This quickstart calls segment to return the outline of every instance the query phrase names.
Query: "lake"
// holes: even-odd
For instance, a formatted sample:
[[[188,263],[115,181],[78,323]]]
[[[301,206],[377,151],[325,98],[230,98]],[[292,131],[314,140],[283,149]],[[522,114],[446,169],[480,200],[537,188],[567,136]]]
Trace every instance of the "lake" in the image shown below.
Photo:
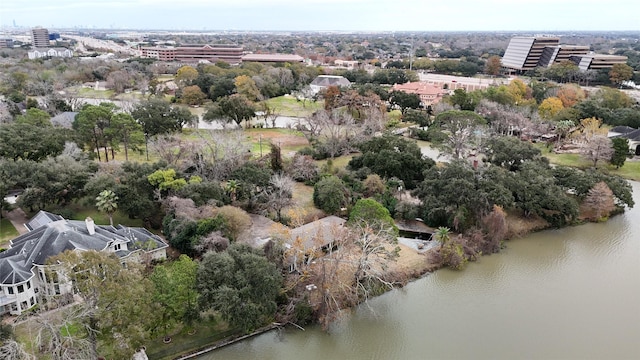
[[[316,327],[309,327],[304,331],[289,329],[279,332],[273,331],[201,356],[199,360],[266,359],[566,359],[640,359],[640,183],[632,182],[637,207],[604,223],[589,224],[557,230],[544,231],[509,241],[506,249],[499,254],[485,256],[462,271],[441,270],[381,296],[359,307],[325,332]]]

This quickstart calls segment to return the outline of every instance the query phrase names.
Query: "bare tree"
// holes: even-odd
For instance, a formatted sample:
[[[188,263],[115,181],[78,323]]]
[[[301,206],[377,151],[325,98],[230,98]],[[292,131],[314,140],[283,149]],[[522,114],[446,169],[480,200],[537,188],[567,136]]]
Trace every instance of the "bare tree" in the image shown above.
[[[53,360],[93,359],[97,357],[96,349],[91,339],[97,332],[95,328],[90,328],[85,320],[92,315],[94,310],[85,304],[78,304],[65,308],[59,313],[51,313],[42,315],[34,320],[38,325],[38,329],[34,340],[40,352],[44,354],[50,354]],[[79,329],[77,325],[81,325]]]
[[[211,251],[220,252],[225,250],[229,246],[230,242],[228,238],[224,237],[220,231],[214,231],[205,237],[200,239],[194,247],[195,250],[202,254]]]
[[[287,171],[295,181],[300,181],[302,182],[309,181],[316,178],[319,174],[319,170],[317,165],[311,157],[307,155],[295,154],[290,164],[287,168]]]
[[[131,80],[131,76],[127,72],[123,70],[118,70],[110,73],[107,77],[107,87],[114,90],[117,93],[123,93],[125,89],[129,88]]]
[[[595,135],[585,140],[580,149],[580,154],[587,160],[593,162],[593,167],[596,167],[599,160],[607,161],[610,160],[612,155],[614,152],[611,139],[604,135]]]
[[[198,148],[193,151],[191,159],[198,175],[205,179],[216,179],[221,180],[226,178],[231,172],[245,163],[251,157],[249,144],[246,143],[242,130],[228,130],[226,131],[211,131],[207,132],[199,131],[197,134],[201,140]]]
[[[362,298],[368,299],[371,293],[380,292],[380,288],[393,288],[393,283],[387,279],[388,262],[395,261],[399,254],[400,249],[397,245],[397,235],[391,228],[368,222],[358,222],[354,229],[355,233],[355,240],[353,244],[357,250],[355,252],[355,263],[356,269],[354,275],[354,280],[358,295]]]
[[[27,352],[22,344],[12,339],[4,341],[0,347],[0,358],[6,360],[34,360],[37,358]]]
[[[338,155],[349,152],[353,150],[359,129],[352,116],[335,109],[330,111],[324,110],[318,111],[306,119],[306,123],[299,128],[305,135],[310,142],[315,143],[325,151],[333,158]]]
[[[476,134],[477,126],[473,120],[465,117],[452,118],[446,125],[447,131],[445,140],[441,146],[444,152],[451,154],[456,159],[463,159],[469,154],[471,149],[479,144]]]
[[[595,184],[589,191],[583,203],[594,211],[594,215],[591,220],[597,221],[600,220],[603,215],[608,216],[615,208],[614,196],[612,190],[607,185],[607,184],[601,181]]]
[[[268,199],[266,205],[268,209],[273,209],[276,213],[276,220],[280,222],[282,218],[281,214],[283,209],[294,204],[293,198],[294,182],[290,176],[278,173],[280,174],[275,174],[271,177],[269,189],[267,189],[267,195]]]
[[[188,141],[180,137],[168,136],[160,136],[150,141],[150,147],[162,160],[166,161],[169,166],[178,169],[183,170],[190,166],[191,166],[193,160],[189,157],[197,152],[198,146],[197,142]]]

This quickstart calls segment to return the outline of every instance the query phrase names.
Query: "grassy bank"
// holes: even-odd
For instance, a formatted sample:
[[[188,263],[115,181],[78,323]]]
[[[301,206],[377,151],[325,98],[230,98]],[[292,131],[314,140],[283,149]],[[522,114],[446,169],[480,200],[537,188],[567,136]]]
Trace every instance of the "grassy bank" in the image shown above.
[[[196,324],[191,328],[184,328],[176,332],[171,334],[171,341],[166,343],[163,336],[159,337],[150,342],[146,347],[146,352],[150,360],[165,360],[174,359],[179,356],[204,348],[224,339],[241,333],[238,329],[230,328],[223,322],[213,319],[207,319]]]

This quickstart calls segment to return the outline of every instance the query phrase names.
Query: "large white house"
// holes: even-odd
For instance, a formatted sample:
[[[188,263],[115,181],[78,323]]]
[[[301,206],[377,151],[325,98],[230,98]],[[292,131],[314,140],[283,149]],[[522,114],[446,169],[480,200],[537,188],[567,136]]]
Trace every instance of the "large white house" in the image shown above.
[[[68,250],[77,251],[86,251],[90,250],[110,252],[119,257],[123,263],[127,261],[140,261],[142,255],[149,259],[165,259],[168,245],[159,237],[143,228],[105,225],[95,225],[91,217],[83,221],[66,220],[62,216],[40,211],[26,225],[28,232],[12,240],[8,249],[0,253],[0,315],[8,313],[18,315],[42,301],[44,296],[52,296],[73,293],[72,284],[64,280],[64,276],[58,276],[53,266],[46,264],[49,258]]]
[[[351,82],[347,79],[342,76],[330,75],[320,75],[314,79],[310,84],[311,91],[315,94],[331,86],[344,87],[351,87]]]
[[[28,58],[31,59],[45,58],[54,57],[59,57],[68,58],[73,57],[73,51],[69,49],[65,48],[35,48],[28,51]]]

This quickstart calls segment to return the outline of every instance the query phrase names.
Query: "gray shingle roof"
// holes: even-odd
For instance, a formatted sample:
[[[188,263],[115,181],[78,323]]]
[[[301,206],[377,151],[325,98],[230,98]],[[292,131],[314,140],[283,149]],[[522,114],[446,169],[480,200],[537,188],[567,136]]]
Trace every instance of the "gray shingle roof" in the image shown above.
[[[33,265],[44,265],[49,257],[57,255],[67,250],[106,250],[114,241],[127,243],[128,251],[122,250],[115,253],[120,257],[126,257],[133,251],[141,249],[149,251],[167,247],[165,243],[156,235],[143,228],[132,228],[119,225],[115,227],[108,225],[95,225],[95,234],[90,234],[84,221],[66,220],[60,216],[42,211],[29,221],[27,226],[31,231],[12,240],[10,248],[0,254],[0,284],[15,284],[26,280],[32,276],[31,269]]]
[[[640,141],[640,129],[638,130],[634,130],[630,132],[620,134],[620,135],[613,136],[613,138],[626,138],[633,141]]]
[[[609,131],[622,134],[631,132],[637,129],[627,126],[618,126],[614,127]]]
[[[290,241],[291,245],[297,239],[301,239],[304,249],[316,249],[327,245],[334,241],[336,237],[341,230],[343,225],[347,221],[339,217],[331,215],[293,229],[290,232],[291,237]]]
[[[349,80],[341,76],[325,75],[320,75],[314,79],[311,83],[311,85],[315,85],[323,87],[334,86],[350,86],[351,84]]]

